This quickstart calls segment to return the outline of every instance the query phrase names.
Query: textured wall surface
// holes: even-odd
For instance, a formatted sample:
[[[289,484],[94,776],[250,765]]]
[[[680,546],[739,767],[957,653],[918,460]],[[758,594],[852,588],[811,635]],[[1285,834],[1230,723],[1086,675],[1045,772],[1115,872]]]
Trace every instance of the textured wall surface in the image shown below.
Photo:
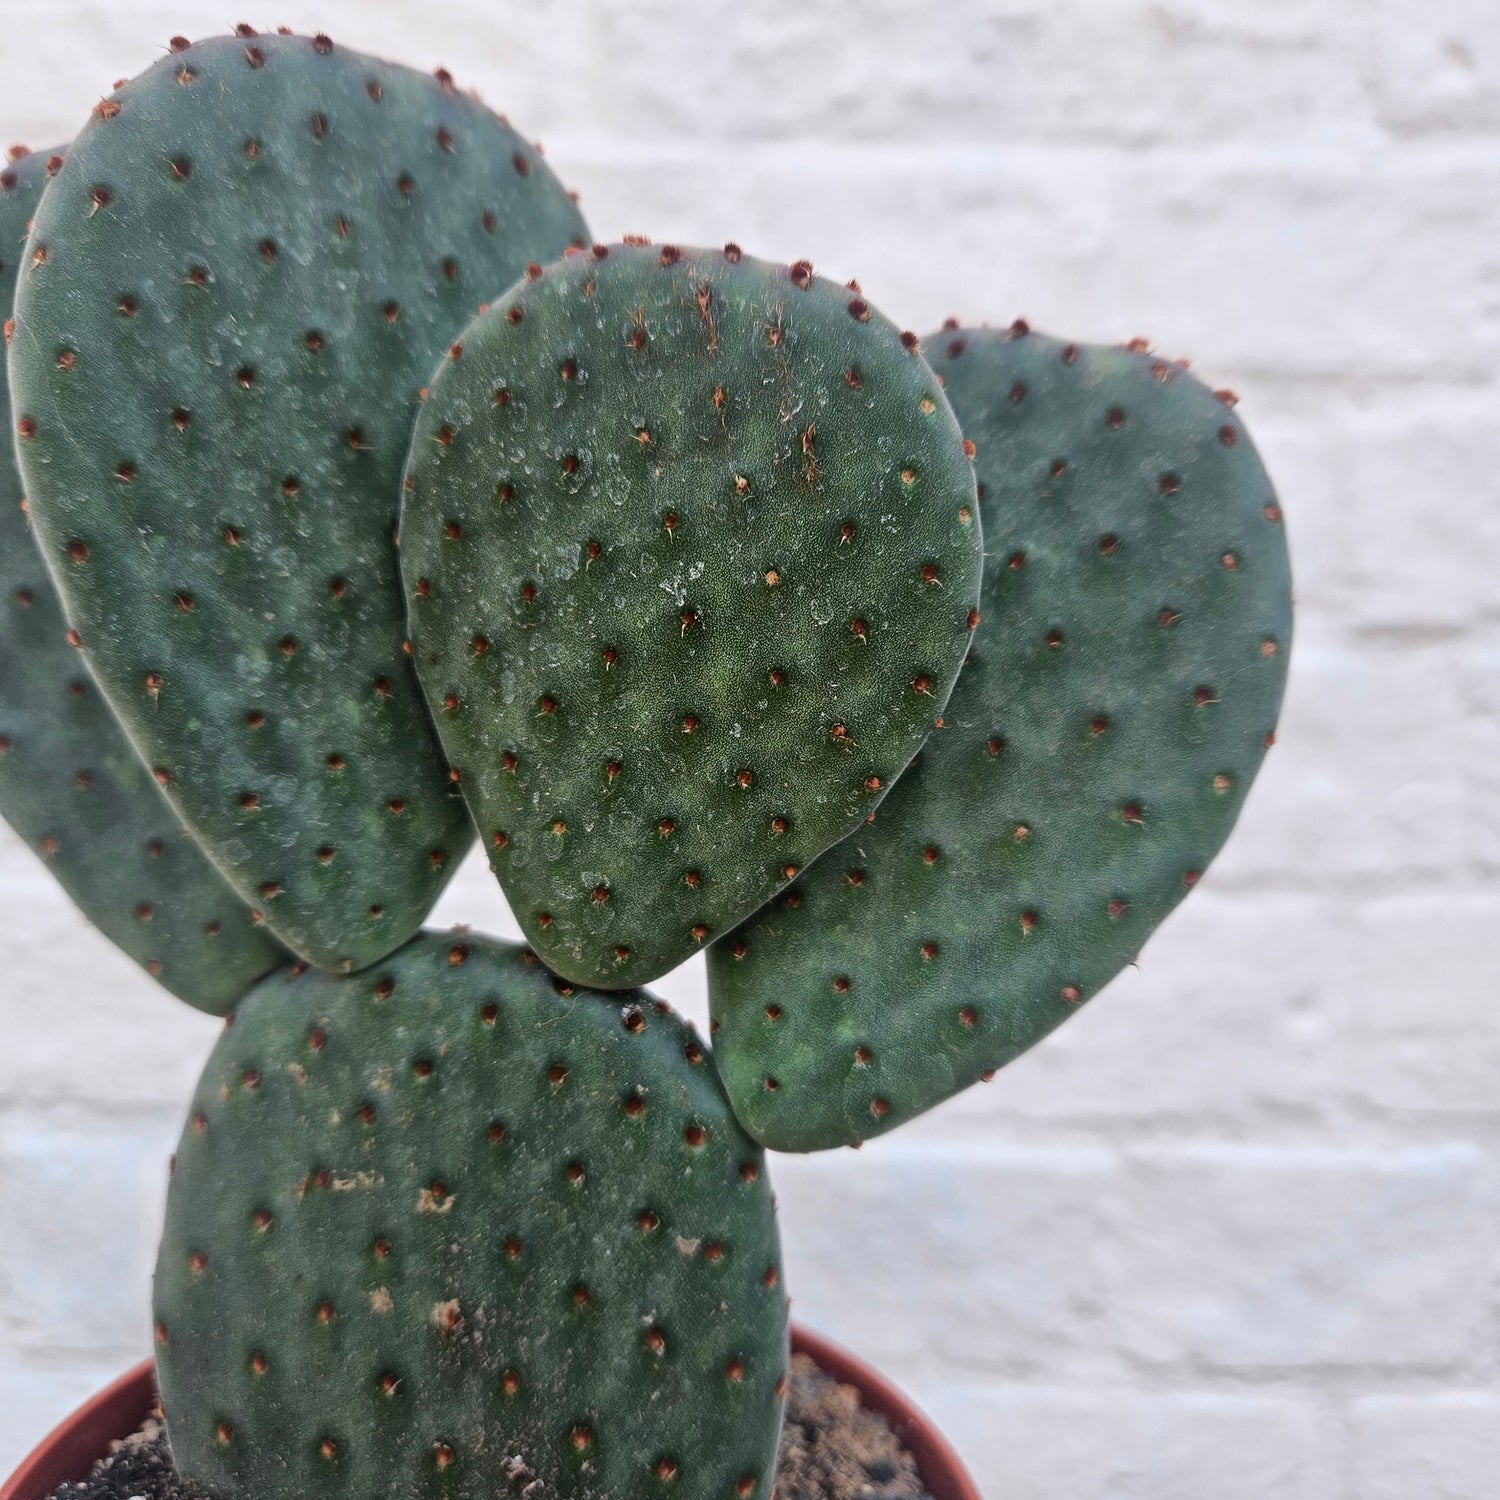
[[[1495,464],[1500,333],[1500,15],[1492,0],[827,0],[812,2],[288,0],[271,16],[425,67],[445,62],[546,146],[604,238],[631,232],[810,259],[918,330],[953,312],[1103,341],[1142,334],[1239,394],[1287,505],[1302,610],[1286,722],[1239,832],[1207,880],[1105,997],[994,1082],[860,1153],[777,1163],[796,1312],[882,1364],[940,1418],[993,1500],[1492,1500],[1500,1490],[1500,1011],[1500,483]],[[82,924],[19,844],[0,843],[0,1470],[80,1397],[146,1350],[148,1279],[166,1155],[213,1026],[156,991]],[[0,133],[41,147],[64,139],[109,82],[157,58],[171,32],[206,33],[234,20],[218,0],[0,0],[11,26],[0,60]],[[513,933],[482,871],[468,869],[441,915]],[[664,988],[699,1009],[702,970],[691,965]]]

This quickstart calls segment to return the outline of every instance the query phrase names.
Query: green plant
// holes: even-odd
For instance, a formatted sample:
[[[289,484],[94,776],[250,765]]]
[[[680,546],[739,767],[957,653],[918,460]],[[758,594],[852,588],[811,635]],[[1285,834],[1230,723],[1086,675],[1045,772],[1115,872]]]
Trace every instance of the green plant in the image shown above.
[[[322,966],[358,970],[400,945],[418,926],[473,837],[403,653],[404,609],[391,537],[408,434],[423,381],[479,301],[584,234],[583,220],[532,147],[449,80],[386,64],[317,38],[243,35],[172,46],[168,55],[97,105],[37,210],[16,299],[11,378],[20,460],[40,540],[89,664],[124,726],[192,832],[286,946]]]
[[[539,1482],[545,1495],[769,1495],[786,1362],[786,1309],[775,1224],[761,1154],[734,1119],[704,1046],[668,1009],[641,992],[598,994],[557,981],[521,949],[475,938],[423,935],[367,973],[343,978],[286,970],[247,996],[208,1062],[178,1151],[156,1279],[157,1361],[174,1453],[182,1473],[216,1493],[488,1496]]]
[[[510,291],[453,347],[417,423],[402,513],[402,554],[418,668],[442,739],[524,932],[549,965],[578,981],[611,986],[653,979],[738,922],[870,814],[922,742],[955,679],[974,621],[980,558],[972,469],[938,383],[916,346],[857,293],[815,277],[807,263],[775,267],[740,253],[616,244],[562,261]]]
[[[1151,354],[950,325],[932,341],[935,368],[860,292],[740,252],[584,244],[584,222],[531,147],[453,86],[308,38],[239,31],[172,54],[106,98],[65,157],[23,157],[0,180],[0,249],[28,221],[8,370],[21,477],[68,623],[39,575],[21,504],[5,506],[0,694],[0,806],[101,926],[189,1003],[230,1014],[182,1135],[156,1281],[158,1365],[177,1462],[219,1500],[491,1495],[769,1500],[784,1384],[787,1312],[762,1145],[801,1151],[857,1142],[906,1121],[1014,1057],[1098,993],[1205,871],[1239,812],[1277,719],[1290,639],[1290,582],[1280,507],[1230,399]],[[465,799],[532,947],[418,929],[472,835]],[[635,985],[708,948],[713,1049]]]
[[[947,328],[933,342],[950,401],[976,449],[986,550],[981,627],[941,725],[866,830],[831,852],[708,957],[717,1055],[738,1113],[759,1141],[781,1150],[811,1150],[860,1140],[898,1125],[1016,1057],[1099,992],[1203,874],[1233,825],[1271,738],[1283,691],[1291,629],[1290,579],[1281,509],[1248,435],[1227,402],[1180,367],[1139,350],[1069,345],[1016,326],[1008,332]]]
[[[0,624],[5,645],[0,654],[0,814],[39,856],[95,925],[178,997],[201,1009],[218,1014],[233,1004],[248,986],[287,957],[187,835],[113,718],[69,639],[69,630],[29,528],[19,476],[8,451],[0,459]],[[10,305],[28,223],[47,180],[61,166],[62,153],[13,154],[0,176],[0,299]],[[0,403],[8,402],[5,372],[0,368]]]

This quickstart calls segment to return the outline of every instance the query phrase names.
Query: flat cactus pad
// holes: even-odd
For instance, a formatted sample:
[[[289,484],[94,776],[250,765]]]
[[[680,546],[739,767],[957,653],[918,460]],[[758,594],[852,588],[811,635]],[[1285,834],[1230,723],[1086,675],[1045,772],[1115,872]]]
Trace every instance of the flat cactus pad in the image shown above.
[[[1282,695],[1291,629],[1290,577],[1281,509],[1245,429],[1225,403],[1183,369],[1137,350],[1067,345],[1017,327],[1008,333],[948,329],[934,339],[935,360],[964,431],[976,444],[986,551],[982,623],[939,730],[868,826],[833,851],[708,956],[718,1058],[739,1115],[755,1137],[775,1149],[811,1150],[866,1138],[912,1118],[1026,1050],[1101,990],[1198,880],[1230,831],[1271,739]]]
[[[786,1307],[771,1194],[761,1154],[734,1119],[705,1046],[668,1009],[641,992],[601,995],[554,979],[527,950],[463,935],[424,934],[372,970],[348,978],[282,970],[243,1002],[208,1062],[179,1148],[156,1276],[157,1363],[171,1444],[181,1473],[219,1497],[288,1500],[327,1495],[464,1500],[527,1494],[565,1500],[666,1496],[769,1500],[786,1371]]]
[[[578,212],[532,148],[449,80],[386,64],[316,38],[254,35],[185,43],[98,104],[39,206],[22,267],[10,361],[17,445],[39,539],[89,663],[130,737],[200,843],[285,944],[325,968],[358,969],[396,947],[415,930],[468,846],[472,830],[428,722],[408,657],[394,538],[401,467],[421,387],[441,351],[485,298],[583,234]]]
[[[221,1014],[257,979],[286,959],[285,952],[252,919],[249,909],[185,833],[97,690],[77,650],[68,643],[68,626],[29,528],[19,475],[8,447],[0,459],[0,814],[39,855],[91,922],[173,993],[197,1008]],[[0,301],[10,305],[27,228],[46,182],[62,167],[62,152],[15,156],[0,169]],[[0,408],[9,409],[6,373],[0,367]]]
[[[940,715],[974,625],[981,563],[973,473],[958,426],[916,341],[873,311],[859,292],[817,278],[806,263],[775,267],[729,248],[709,251],[627,244],[577,254],[518,284],[467,331],[437,376],[416,428],[403,505],[401,548],[418,667],[439,731],[520,925],[549,965],[581,982],[618,987],[656,977],[741,920],[874,810]]]

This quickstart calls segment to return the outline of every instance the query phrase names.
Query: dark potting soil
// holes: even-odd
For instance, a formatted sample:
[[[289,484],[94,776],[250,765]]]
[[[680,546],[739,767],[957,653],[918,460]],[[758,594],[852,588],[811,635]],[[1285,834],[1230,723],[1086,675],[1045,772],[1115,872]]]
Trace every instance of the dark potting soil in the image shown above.
[[[839,1384],[804,1355],[794,1356],[773,1500],[930,1500],[918,1476],[915,1460],[894,1435],[882,1415],[862,1408],[856,1388]],[[110,1455],[96,1464],[87,1480],[58,1487],[50,1500],[203,1500],[202,1493],[178,1478],[168,1449],[164,1427],[158,1419],[150,1418],[136,1433],[116,1444]]]

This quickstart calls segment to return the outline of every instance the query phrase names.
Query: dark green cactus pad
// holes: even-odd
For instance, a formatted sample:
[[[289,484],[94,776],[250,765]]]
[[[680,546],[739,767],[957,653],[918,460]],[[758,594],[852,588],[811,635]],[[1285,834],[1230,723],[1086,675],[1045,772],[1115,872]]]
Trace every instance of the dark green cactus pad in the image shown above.
[[[1282,696],[1291,628],[1290,577],[1281,510],[1245,429],[1222,401],[1185,371],[1137,350],[1068,346],[1015,327],[1009,333],[948,329],[935,340],[935,364],[976,454],[987,555],[981,626],[940,728],[868,827],[829,853],[782,897],[708,955],[718,1060],[739,1116],[756,1138],[779,1150],[813,1150],[870,1137],[914,1117],[1026,1050],[1087,1001],[1128,962],[1206,868],[1228,834],[1268,746]]]
[[[874,809],[941,713],[970,635],[981,567],[973,472],[954,418],[915,340],[872,311],[860,294],[814,277],[807,263],[776,267],[740,254],[627,244],[573,256],[512,290],[468,330],[436,378],[416,429],[403,506],[402,561],[419,672],[441,736],[518,920],[547,963],[581,982],[617,987],[658,976],[744,917]]]
[[[425,933],[367,974],[343,978],[286,970],[268,979],[240,1006],[206,1066],[177,1155],[155,1283],[157,1362],[172,1448],[181,1473],[219,1497],[290,1500],[326,1495],[457,1500],[505,1495],[596,1500],[674,1495],[769,1500],[781,1411],[788,1325],[772,1199],[761,1153],[734,1119],[706,1048],[666,1007],[640,991],[602,996],[553,978],[527,950],[487,940]]]
[[[67,643],[67,627],[42,560],[29,532],[19,476],[8,448],[0,464],[0,814],[41,858],[93,923],[173,993],[205,1012],[221,1013],[287,955],[251,918],[249,910],[184,832],[96,689],[78,653]],[[29,221],[48,178],[61,167],[62,153],[34,153],[10,160],[0,172],[0,302],[10,304]],[[0,408],[10,410],[5,371],[0,367]]]
[[[91,667],[134,743],[201,844],[286,944],[323,967],[360,968],[399,945],[419,924],[472,838],[404,652],[404,608],[392,538],[403,458],[424,378],[478,303],[582,234],[582,220],[550,172],[505,124],[451,85],[311,38],[242,35],[175,50],[98,105],[38,209],[18,290],[11,370],[19,453],[39,538]]]

